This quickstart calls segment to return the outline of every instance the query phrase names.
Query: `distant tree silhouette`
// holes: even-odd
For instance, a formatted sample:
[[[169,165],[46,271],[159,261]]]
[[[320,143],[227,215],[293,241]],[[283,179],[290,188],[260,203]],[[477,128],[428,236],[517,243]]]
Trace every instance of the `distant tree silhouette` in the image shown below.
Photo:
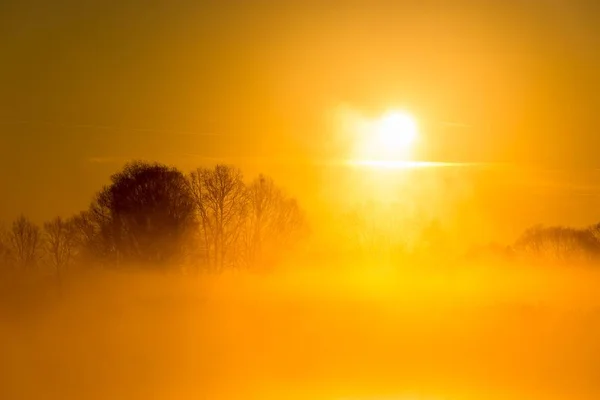
[[[204,258],[207,264],[212,270],[221,271],[227,266],[237,265],[239,253],[236,252],[248,210],[248,201],[246,188],[243,181],[243,176],[240,170],[234,167],[225,165],[217,165],[213,169],[199,168],[189,176],[189,183],[200,221]]]
[[[99,193],[87,213],[81,214],[75,222],[81,234],[94,253],[118,262],[139,263],[147,266],[164,267],[179,260],[184,256],[189,236],[195,225],[194,210],[194,203],[184,175],[177,169],[156,163],[133,162],[126,165],[123,170],[111,177],[112,183]]]
[[[342,242],[346,252],[354,257],[360,257],[366,262],[394,262],[405,256],[408,248],[406,220],[400,216],[396,210],[397,204],[388,204],[371,201],[357,205],[347,212],[339,222],[340,230],[343,236]]]
[[[588,230],[590,234],[595,240],[595,242],[599,244],[600,247],[600,223],[596,223],[588,227],[587,230]]]
[[[8,243],[11,255],[17,267],[22,270],[30,270],[36,266],[41,255],[42,243],[40,228],[24,216],[20,216],[13,222],[8,234]]]
[[[278,253],[290,249],[306,231],[307,227],[305,217],[296,200],[285,195],[283,191],[275,185],[272,179],[260,174],[248,187],[247,194],[249,205],[246,233],[246,246],[247,262],[251,264],[259,264],[270,263],[264,258],[267,254],[273,256],[270,258],[277,258]]]
[[[558,226],[545,227],[538,225],[526,230],[516,242],[513,248],[519,253],[532,256],[539,259],[551,260],[559,262],[578,259],[588,261],[596,258],[600,256],[600,243],[594,231],[595,227],[584,229],[577,229],[568,227]]]
[[[79,261],[91,262],[103,264],[114,265],[116,261],[116,256],[117,252],[114,239],[110,210],[93,201],[88,210],[81,212],[72,218],[72,222],[75,233],[78,250],[78,254]]]
[[[60,217],[57,217],[52,220],[44,224],[45,240],[49,261],[55,270],[59,283],[61,280],[66,268],[68,268],[77,252],[78,240],[78,234],[74,219],[70,219],[66,220]]]

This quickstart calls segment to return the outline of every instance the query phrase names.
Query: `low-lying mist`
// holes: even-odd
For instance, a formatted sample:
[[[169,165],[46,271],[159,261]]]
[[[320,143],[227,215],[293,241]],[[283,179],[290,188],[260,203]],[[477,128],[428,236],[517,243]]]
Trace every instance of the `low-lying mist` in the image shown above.
[[[53,278],[13,279],[3,287],[0,329],[0,399],[269,399],[273,398],[324,399],[351,398],[452,399],[576,399],[597,398],[600,392],[597,376],[600,358],[600,311],[596,287],[598,272],[590,268],[505,265],[492,267],[484,265],[409,265],[386,267],[376,265],[335,266],[318,264],[295,266],[262,275],[240,272],[188,275],[131,271],[84,270],[68,275],[59,286]]]
[[[597,376],[600,365],[600,300],[596,289],[600,276],[600,224],[565,226],[559,219],[544,219],[552,225],[521,228],[537,215],[527,215],[524,200],[515,202],[509,178],[499,191],[487,187],[499,181],[470,170],[357,172],[328,187],[346,202],[305,202],[263,173],[247,179],[239,168],[223,165],[202,167],[187,173],[161,163],[133,162],[124,166],[93,198],[88,208],[67,218],[58,216],[40,225],[22,215],[0,229],[0,399],[292,399],[390,398],[399,399],[598,399],[600,392]]]

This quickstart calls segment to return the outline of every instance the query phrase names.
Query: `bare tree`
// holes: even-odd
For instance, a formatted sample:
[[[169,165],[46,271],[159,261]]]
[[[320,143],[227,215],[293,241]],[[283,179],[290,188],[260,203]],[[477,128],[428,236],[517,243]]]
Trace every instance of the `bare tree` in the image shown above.
[[[272,180],[261,175],[251,183],[248,188],[248,197],[250,205],[250,212],[248,220],[248,225],[246,242],[248,262],[253,263],[259,261],[262,257],[263,242],[268,234],[267,229],[273,227],[273,221],[276,220],[276,204],[280,202],[281,198],[281,193],[275,186]]]
[[[276,186],[272,179],[261,174],[248,187],[249,213],[247,223],[247,261],[252,264],[269,262],[264,257],[270,255],[272,259],[289,250],[306,231],[307,227],[304,215],[296,200],[287,196],[280,188]]]
[[[21,216],[14,221],[8,234],[8,240],[12,256],[18,268],[25,270],[29,270],[35,267],[40,255],[42,241],[39,227],[25,217]]]
[[[527,229],[517,241],[514,247],[519,253],[541,259],[552,261],[561,262],[579,259],[579,260],[588,261],[600,256],[600,248],[597,236],[596,227],[592,227],[584,230],[559,226],[546,227],[540,225]]]
[[[213,169],[200,168],[191,174],[189,181],[197,212],[200,219],[202,241],[207,265],[214,270],[220,271],[224,269],[226,265],[233,265],[237,264],[236,252],[246,215],[248,202],[242,173],[239,169],[225,165],[218,165]]]
[[[55,269],[58,280],[61,281],[64,270],[69,266],[76,252],[78,242],[76,226],[73,220],[65,220],[60,217],[57,217],[51,221],[44,224],[44,228],[46,239],[47,253],[50,259],[50,262]]]
[[[356,206],[349,212],[345,213],[340,223],[342,228],[346,250],[355,257],[361,257],[371,261],[375,259],[388,260],[405,253],[407,246],[406,240],[403,236],[400,227],[405,227],[405,223],[394,212],[393,205],[387,206],[370,201]]]
[[[188,180],[197,215],[200,222],[199,237],[197,241],[198,254],[202,259],[202,264],[208,267],[212,266],[214,257],[213,253],[216,251],[213,238],[216,234],[215,219],[209,212],[208,208],[205,203],[206,196],[208,195],[208,191],[205,185],[204,179],[205,175],[205,170],[199,168],[197,171],[191,173]]]
[[[87,262],[98,263],[105,266],[113,266],[118,264],[118,254],[115,237],[117,228],[113,222],[111,209],[99,199],[102,194],[98,194],[95,199],[91,204],[88,210],[84,211],[73,217],[73,224],[76,231],[76,235],[80,250],[79,256]]]

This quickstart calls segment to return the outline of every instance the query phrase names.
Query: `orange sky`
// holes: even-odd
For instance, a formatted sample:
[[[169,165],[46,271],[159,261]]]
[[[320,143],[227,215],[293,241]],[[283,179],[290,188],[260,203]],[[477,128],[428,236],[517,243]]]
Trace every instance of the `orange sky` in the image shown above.
[[[254,168],[283,173],[267,163],[290,156],[305,162],[325,162],[343,156],[344,143],[334,140],[330,113],[342,104],[373,114],[395,105],[410,110],[419,120],[423,142],[418,155],[423,160],[471,162],[530,162],[564,170],[599,168],[596,151],[600,144],[598,108],[600,101],[600,3],[582,0],[514,1],[285,1],[142,1],[9,0],[0,4],[0,43],[4,56],[0,68],[0,218],[5,219],[22,210],[36,219],[84,208],[93,192],[128,158],[150,158],[187,168],[219,159],[243,165],[254,159]],[[306,170],[301,182],[326,179],[314,168]]]

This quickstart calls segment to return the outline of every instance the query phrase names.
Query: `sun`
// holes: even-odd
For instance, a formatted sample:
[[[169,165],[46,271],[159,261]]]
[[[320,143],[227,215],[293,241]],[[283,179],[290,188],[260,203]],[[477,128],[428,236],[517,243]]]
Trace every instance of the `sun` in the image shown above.
[[[418,136],[418,127],[415,118],[408,113],[403,111],[389,111],[375,118],[367,119],[363,119],[358,125],[356,130],[358,135],[355,145],[354,160],[360,162],[375,163],[379,164],[405,162],[410,160],[414,144]]]
[[[414,118],[406,113],[400,112],[391,112],[382,116],[376,123],[376,130],[374,139],[381,148],[386,151],[403,151],[413,143],[417,135],[417,127]]]

